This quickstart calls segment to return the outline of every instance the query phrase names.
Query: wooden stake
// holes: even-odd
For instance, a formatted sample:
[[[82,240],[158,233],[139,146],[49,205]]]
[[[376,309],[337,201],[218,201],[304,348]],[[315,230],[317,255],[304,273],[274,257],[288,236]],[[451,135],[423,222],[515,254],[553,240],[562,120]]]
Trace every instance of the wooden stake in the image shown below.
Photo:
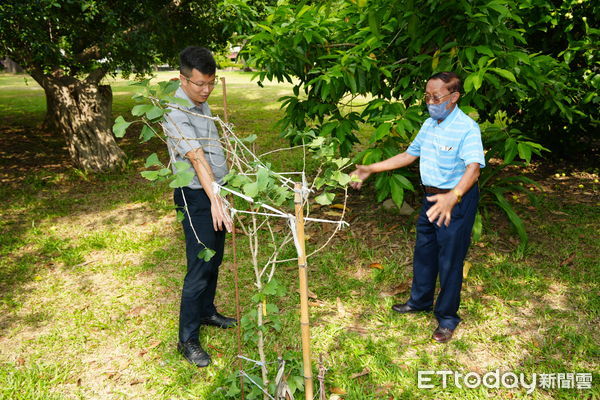
[[[235,297],[236,315],[237,323],[236,327],[237,339],[237,349],[238,355],[242,355],[241,340],[241,311],[239,293],[239,285],[237,255],[236,233],[235,222],[235,215],[232,222],[232,241],[233,263],[234,277]],[[225,77],[221,78],[223,90],[223,100],[224,122],[228,123],[227,99],[226,92],[226,84]],[[244,378],[241,373],[243,369],[242,358],[237,357],[240,376],[240,380],[241,400],[245,400],[244,385]],[[228,199],[233,206],[234,198],[232,194]]]
[[[229,123],[228,118],[227,102],[226,83],[225,77],[221,77],[223,96],[223,103],[224,117],[224,121],[226,124]]]
[[[305,400],[313,400],[313,383],[311,359],[310,338],[310,331],[308,307],[308,299],[307,266],[305,248],[304,222],[302,202],[302,185],[299,183],[295,183],[295,219],[297,238],[299,244],[298,259],[300,290],[301,326],[302,339],[303,361],[305,396]]]

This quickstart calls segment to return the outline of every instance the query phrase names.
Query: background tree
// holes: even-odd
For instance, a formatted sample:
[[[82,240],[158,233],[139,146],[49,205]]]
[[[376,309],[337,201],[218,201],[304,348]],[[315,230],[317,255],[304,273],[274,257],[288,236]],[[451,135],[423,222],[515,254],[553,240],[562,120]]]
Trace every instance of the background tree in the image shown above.
[[[481,0],[450,2],[442,0],[417,1],[413,0],[332,0],[323,2],[280,3],[258,27],[260,31],[251,38],[248,48],[252,63],[259,69],[258,80],[286,80],[294,84],[294,95],[282,98],[285,115],[281,122],[285,135],[297,143],[307,131],[336,138],[341,155],[349,154],[358,139],[355,134],[362,123],[375,127],[366,149],[357,155],[356,162],[369,164],[394,155],[406,148],[427,116],[422,98],[427,78],[438,71],[454,70],[465,80],[460,106],[481,123],[489,157],[494,156],[494,166],[484,170],[482,177],[482,205],[494,203],[504,210],[515,226],[524,244],[526,237],[524,227],[505,198],[506,192],[522,189],[524,184],[533,184],[525,178],[505,180],[500,173],[506,166],[530,162],[532,154],[539,154],[544,148],[534,140],[552,143],[549,137],[556,134],[571,135],[587,131],[590,136],[597,126],[600,79],[596,54],[599,30],[593,28],[593,2],[582,0],[564,2],[557,6],[546,0]],[[375,185],[379,202],[390,197],[400,206],[406,190],[414,189],[406,171],[394,171],[376,176]],[[580,32],[564,41],[559,33],[533,45],[529,44],[539,35],[569,21],[575,9],[579,19],[570,29]],[[580,60],[575,68],[567,60]]]
[[[7,0],[0,3],[0,53],[13,59],[25,69],[44,89],[47,102],[46,127],[64,136],[74,165],[89,171],[102,171],[109,170],[123,163],[125,156],[117,145],[111,132],[112,120],[111,114],[112,94],[110,86],[102,84],[103,77],[119,71],[126,75],[133,73],[140,75],[150,72],[157,63],[168,62],[177,66],[176,55],[184,47],[192,44],[217,49],[225,45],[230,32],[226,27],[226,21],[232,18],[231,8],[210,0],[192,1],[150,0],[146,1],[74,0],[37,0],[33,1]]]

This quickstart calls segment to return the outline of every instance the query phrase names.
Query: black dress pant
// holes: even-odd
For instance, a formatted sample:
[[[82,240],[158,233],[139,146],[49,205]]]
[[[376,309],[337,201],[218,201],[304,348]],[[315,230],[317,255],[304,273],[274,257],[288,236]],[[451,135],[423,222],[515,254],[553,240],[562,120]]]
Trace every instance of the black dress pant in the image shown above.
[[[463,277],[463,265],[471,240],[471,233],[477,211],[479,196],[479,190],[476,183],[463,197],[462,201],[454,206],[451,216],[451,221],[448,227],[429,222],[426,212],[436,203],[428,201],[428,196],[424,197],[421,211],[417,223],[417,236],[414,253],[413,270],[413,280],[410,299],[407,304],[414,309],[423,310],[429,310],[434,307],[434,312],[440,327],[454,330],[461,320],[457,313],[460,305],[460,295]],[[438,275],[441,288],[434,306],[434,295],[436,282]]]
[[[213,227],[210,200],[203,189],[192,189],[185,187],[174,189],[174,201],[179,211],[183,212],[185,217],[182,223],[186,241],[187,273],[184,280],[181,300],[179,326],[179,340],[183,342],[199,338],[199,330],[202,318],[216,314],[214,301],[218,277],[218,270],[223,258],[224,246],[226,231],[215,231]],[[206,247],[215,251],[215,255],[208,261],[198,257],[199,252]],[[187,202],[187,210],[185,206]]]

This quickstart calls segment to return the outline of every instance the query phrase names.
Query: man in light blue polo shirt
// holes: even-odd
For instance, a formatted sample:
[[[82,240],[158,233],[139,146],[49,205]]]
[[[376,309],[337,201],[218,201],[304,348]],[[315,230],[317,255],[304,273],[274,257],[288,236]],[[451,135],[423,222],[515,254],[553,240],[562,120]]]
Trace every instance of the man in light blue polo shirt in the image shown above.
[[[353,174],[361,180],[350,184],[356,189],[360,189],[362,182],[373,173],[391,170],[407,166],[420,157],[420,175],[425,194],[420,215],[417,222],[417,238],[414,251],[413,270],[413,280],[410,299],[406,303],[393,305],[393,310],[402,313],[432,310],[436,280],[439,274],[441,288],[434,307],[434,312],[439,324],[432,337],[436,342],[444,343],[450,340],[460,320],[457,313],[459,307],[463,264],[470,242],[470,237],[477,209],[479,193],[476,183],[485,162],[479,126],[457,106],[461,89],[461,80],[454,72],[442,72],[432,76],[427,82],[425,100],[430,116],[423,124],[418,134],[406,151],[388,159],[368,166],[358,164]]]

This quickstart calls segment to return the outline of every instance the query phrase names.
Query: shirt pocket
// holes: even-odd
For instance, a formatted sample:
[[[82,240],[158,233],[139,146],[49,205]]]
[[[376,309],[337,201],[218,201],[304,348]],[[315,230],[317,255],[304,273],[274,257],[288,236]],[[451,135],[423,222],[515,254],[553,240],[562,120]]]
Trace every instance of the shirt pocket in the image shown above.
[[[438,165],[441,170],[447,172],[455,170],[458,165],[458,147],[452,143],[442,143],[437,146],[436,152],[438,156]]]

